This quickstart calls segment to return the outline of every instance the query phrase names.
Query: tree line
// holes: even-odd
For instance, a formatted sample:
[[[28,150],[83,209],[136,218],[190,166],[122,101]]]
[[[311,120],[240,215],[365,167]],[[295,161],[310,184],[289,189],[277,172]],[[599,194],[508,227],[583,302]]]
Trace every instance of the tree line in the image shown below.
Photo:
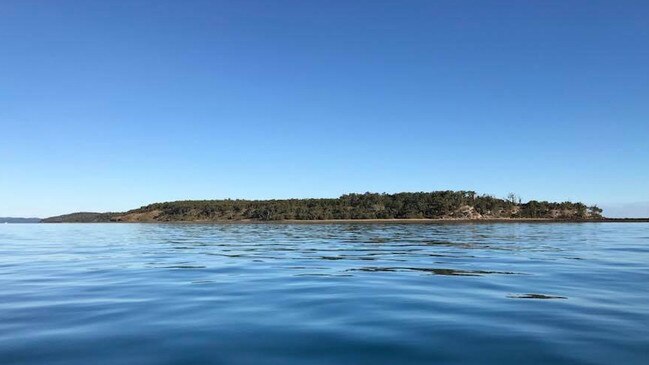
[[[488,195],[479,195],[472,191],[435,191],[433,192],[406,192],[393,194],[381,193],[346,194],[337,198],[262,200],[198,200],[157,203],[145,206],[122,214],[124,216],[146,213],[155,213],[154,219],[160,221],[181,221],[256,220],[263,221],[286,220],[384,219],[400,219],[423,218],[433,219],[452,218],[468,219],[511,218],[592,219],[601,218],[602,210],[596,206],[590,206],[577,202],[551,202],[533,200],[523,204],[513,193],[503,199]],[[113,214],[109,219],[120,220],[120,214]]]

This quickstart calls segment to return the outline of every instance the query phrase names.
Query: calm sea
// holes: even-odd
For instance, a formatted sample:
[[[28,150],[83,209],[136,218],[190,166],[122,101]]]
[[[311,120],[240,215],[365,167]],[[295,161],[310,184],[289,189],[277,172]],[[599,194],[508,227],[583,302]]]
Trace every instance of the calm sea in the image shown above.
[[[198,225],[194,224],[0,224],[0,364],[19,364],[434,364],[649,364],[649,223],[514,224],[331,224],[327,225],[251,224]]]

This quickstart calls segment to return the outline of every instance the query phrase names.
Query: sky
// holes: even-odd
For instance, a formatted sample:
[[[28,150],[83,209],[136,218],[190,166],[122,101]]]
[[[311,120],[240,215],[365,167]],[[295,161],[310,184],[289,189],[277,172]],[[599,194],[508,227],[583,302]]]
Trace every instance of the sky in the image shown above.
[[[3,0],[0,4],[0,216],[49,216],[77,211],[124,211],[154,202],[187,199],[336,197],[344,193],[452,190],[470,190],[502,197],[512,191],[526,200],[581,201],[602,206],[618,217],[649,213],[649,1],[637,1],[239,1],[55,1]]]

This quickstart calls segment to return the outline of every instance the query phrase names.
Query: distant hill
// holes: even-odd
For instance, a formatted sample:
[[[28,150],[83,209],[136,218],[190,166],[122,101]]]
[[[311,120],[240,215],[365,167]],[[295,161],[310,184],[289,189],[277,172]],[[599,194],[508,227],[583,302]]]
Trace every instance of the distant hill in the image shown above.
[[[41,218],[30,218],[10,217],[0,217],[0,223],[39,223],[41,220]]]
[[[92,223],[111,222],[111,218],[113,217],[112,213],[81,212],[77,212],[79,213],[75,213],[52,217],[41,220],[42,223]]]
[[[602,210],[595,206],[587,206],[583,203],[563,202],[531,201],[523,203],[512,194],[506,200],[487,195],[479,195],[472,191],[436,191],[434,192],[410,192],[391,194],[379,193],[347,194],[337,198],[264,200],[217,200],[183,201],[156,203],[121,213],[76,213],[44,219],[45,223],[68,222],[192,222],[301,220],[306,221],[329,220],[395,219],[457,219],[474,220],[497,219],[542,219],[565,220],[586,220],[601,219]]]

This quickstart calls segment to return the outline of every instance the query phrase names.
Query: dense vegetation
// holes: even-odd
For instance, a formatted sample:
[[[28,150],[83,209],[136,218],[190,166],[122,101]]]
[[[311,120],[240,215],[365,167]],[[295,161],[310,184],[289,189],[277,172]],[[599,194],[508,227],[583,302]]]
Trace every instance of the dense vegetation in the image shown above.
[[[250,200],[229,200],[178,201],[153,204],[123,213],[85,214],[93,221],[203,221],[248,220],[266,221],[279,220],[378,219],[401,219],[418,218],[441,219],[482,219],[505,218],[544,218],[572,220],[601,218],[601,209],[595,206],[589,207],[581,203],[566,202],[558,203],[542,201],[530,201],[522,204],[512,193],[506,200],[487,195],[478,195],[472,191],[437,191],[435,192],[423,192],[388,194],[382,193],[347,194],[338,198],[318,199]],[[48,221],[68,221],[59,217]],[[83,216],[79,214],[73,217],[78,221]]]

